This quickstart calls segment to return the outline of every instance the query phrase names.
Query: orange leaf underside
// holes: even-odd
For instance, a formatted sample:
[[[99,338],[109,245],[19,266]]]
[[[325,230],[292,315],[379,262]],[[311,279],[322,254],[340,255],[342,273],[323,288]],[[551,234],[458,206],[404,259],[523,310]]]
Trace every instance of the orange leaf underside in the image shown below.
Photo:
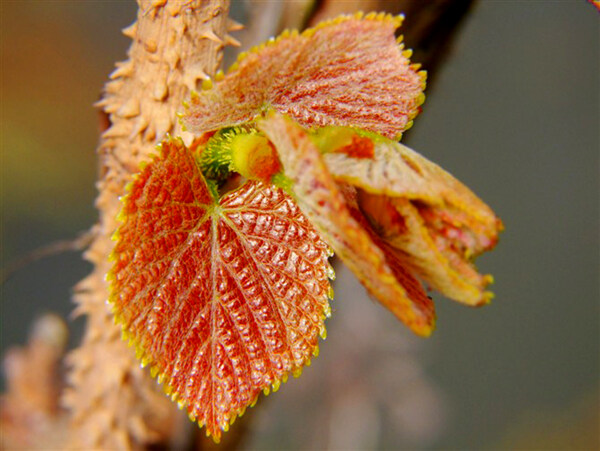
[[[304,127],[310,128],[328,125],[344,125],[361,128],[392,138],[399,138],[402,132],[409,127],[424,100],[423,94],[425,74],[416,65],[412,65],[395,40],[394,32],[401,22],[401,18],[381,14],[365,16],[343,16],[301,33],[284,33],[278,38],[252,50],[239,59],[224,78],[213,87],[194,96],[184,118],[185,125],[193,132],[198,134],[228,126],[252,121],[264,110],[271,107],[291,117]]]
[[[165,141],[161,147],[161,154],[145,167],[133,182],[122,211],[123,222],[116,235],[117,241],[113,255],[114,265],[109,278],[112,284],[111,302],[117,319],[130,341],[134,343],[144,364],[149,364],[167,389],[216,440],[235,418],[255,401],[261,390],[276,387],[291,372],[298,372],[317,352],[318,335],[324,333],[324,319],[328,314],[329,277],[328,248],[290,197],[281,189],[253,181],[222,197],[218,202],[214,200],[191,152],[179,141]]]
[[[374,245],[380,249],[384,256],[386,264],[391,270],[395,278],[406,292],[408,298],[423,319],[423,323],[428,327],[433,328],[436,320],[435,307],[433,301],[425,292],[420,281],[409,271],[402,254],[395,249],[390,244],[385,242],[377,232],[373,228],[362,212],[359,207],[356,191],[352,186],[343,187],[343,192],[347,207],[353,218],[367,233]],[[393,309],[390,309],[396,314]]]
[[[490,301],[492,294],[484,290],[491,280],[490,276],[480,275],[471,261],[479,254],[494,247],[502,227],[501,222],[483,202],[465,186],[441,168],[405,146],[395,142],[381,139],[376,142],[372,159],[354,157],[351,152],[331,152],[324,155],[324,161],[338,183],[348,183],[359,188],[359,205],[376,227],[379,236],[395,249],[403,265],[447,297],[469,305],[481,305]]]
[[[276,147],[286,174],[293,182],[293,189],[297,203],[335,252],[354,273],[372,295],[417,334],[425,336],[429,335],[434,327],[435,317],[433,304],[414,277],[407,272],[401,265],[397,255],[376,236],[359,210],[353,197],[353,193],[339,188],[330,175],[317,148],[313,144],[306,132],[293,121],[273,111],[266,118],[259,121],[258,126],[267,136]]]

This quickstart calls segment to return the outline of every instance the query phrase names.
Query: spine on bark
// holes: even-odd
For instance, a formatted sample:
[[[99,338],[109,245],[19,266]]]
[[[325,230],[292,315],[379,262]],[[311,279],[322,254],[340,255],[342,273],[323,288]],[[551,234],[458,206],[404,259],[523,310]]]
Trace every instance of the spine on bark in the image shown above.
[[[139,0],[138,20],[123,32],[132,39],[127,61],[118,64],[98,105],[109,115],[111,125],[102,135],[99,147],[100,169],[97,204],[100,216],[96,237],[85,257],[95,265],[94,272],[76,286],[76,312],[87,316],[86,332],[82,343],[68,358],[70,368],[69,387],[64,396],[64,401],[71,411],[71,447],[93,449],[136,448],[170,439],[176,420],[176,410],[147,372],[141,369],[131,350],[121,338],[121,330],[115,323],[107,307],[108,287],[105,278],[110,268],[108,257],[114,246],[111,237],[118,226],[117,215],[121,208],[119,199],[142,161],[146,160],[167,133],[181,135],[175,115],[191,91],[199,88],[203,79],[214,74],[221,60],[221,51],[228,39],[228,0],[161,1]]]

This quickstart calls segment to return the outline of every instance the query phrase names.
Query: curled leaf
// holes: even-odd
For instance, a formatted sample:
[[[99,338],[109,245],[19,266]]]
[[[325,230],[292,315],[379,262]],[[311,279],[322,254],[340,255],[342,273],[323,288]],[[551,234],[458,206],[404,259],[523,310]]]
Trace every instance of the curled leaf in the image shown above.
[[[352,191],[340,189],[329,173],[318,150],[307,133],[292,120],[273,111],[264,119],[258,121],[258,126],[270,140],[277,150],[286,175],[292,182],[291,189],[299,206],[322,236],[374,297],[419,335],[428,336],[433,329],[435,318],[433,304],[417,281],[403,268],[397,255],[387,246],[380,246],[381,241],[371,229],[359,210]]]
[[[492,295],[484,289],[491,281],[491,276],[479,275],[472,263],[473,258],[495,246],[502,224],[487,205],[461,183],[441,168],[407,147],[381,137],[375,141],[373,158],[358,158],[347,152],[329,152],[324,155],[324,160],[335,179],[360,188],[359,202],[362,209],[376,226],[379,234],[392,246],[400,251],[399,256],[404,265],[425,280],[435,289],[450,298],[471,305],[480,305],[488,302]]]
[[[327,260],[330,251],[289,195],[279,188],[251,180],[217,201],[200,170],[200,157],[196,157],[178,140],[168,140],[162,143],[159,155],[138,174],[125,198],[113,256],[114,265],[110,274],[111,290],[110,302],[126,337],[135,345],[139,357],[165,385],[165,389],[218,441],[223,430],[254,401],[262,390],[276,389],[290,372],[298,373],[317,351],[318,336],[325,333],[324,318],[330,313],[328,304],[330,267]]]
[[[273,175],[279,172],[281,168],[275,151],[267,139],[254,128],[247,126],[227,127],[213,134],[207,133],[197,140],[202,150],[200,158],[200,169],[207,178],[219,184],[225,182],[233,171],[249,179],[258,180],[269,183]]]
[[[342,16],[302,32],[284,32],[281,36],[242,55],[225,77],[209,89],[194,95],[184,117],[184,124],[193,132],[198,134],[252,121],[262,112],[272,108],[291,117],[302,126],[309,128],[331,125],[342,125],[362,128],[392,138],[399,138],[402,132],[410,127],[424,100],[425,73],[409,63],[408,56],[396,42],[394,32],[401,24],[403,18],[380,14]]]

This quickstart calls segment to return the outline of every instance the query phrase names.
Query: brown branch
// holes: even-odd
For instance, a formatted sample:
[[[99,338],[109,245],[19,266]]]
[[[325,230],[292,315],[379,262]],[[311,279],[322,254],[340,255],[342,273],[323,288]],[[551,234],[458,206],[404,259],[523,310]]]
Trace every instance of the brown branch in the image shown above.
[[[11,262],[0,270],[0,286],[8,280],[17,272],[26,267],[30,264],[48,257],[53,256],[67,252],[80,252],[86,249],[93,241],[95,233],[95,227],[79,234],[76,238],[68,240],[59,240],[37,248],[30,252]]]
[[[101,168],[98,186],[100,192],[96,204],[100,214],[97,237],[85,255],[95,266],[94,272],[76,287],[77,314],[87,314],[87,328],[81,346],[69,356],[69,387],[64,396],[64,400],[71,413],[68,447],[90,449],[142,449],[152,444],[159,447],[174,445],[188,423],[145,370],[141,369],[133,351],[122,341],[120,328],[115,325],[106,303],[108,296],[105,276],[110,267],[109,257],[112,247],[111,237],[117,226],[117,215],[120,209],[119,197],[125,193],[125,187],[143,160],[148,160],[156,145],[167,133],[183,135],[176,121],[176,114],[191,89],[197,89],[203,78],[214,73],[220,62],[220,52],[227,39],[228,0],[159,1],[139,0],[138,21],[123,32],[134,40],[128,54],[129,60],[118,64],[99,104],[109,116],[111,126],[102,135],[99,151]]]

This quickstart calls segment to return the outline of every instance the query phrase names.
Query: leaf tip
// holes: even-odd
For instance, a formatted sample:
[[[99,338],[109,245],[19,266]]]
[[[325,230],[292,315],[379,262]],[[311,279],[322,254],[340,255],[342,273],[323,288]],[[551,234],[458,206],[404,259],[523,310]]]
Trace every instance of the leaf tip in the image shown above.
[[[412,327],[411,329],[414,333],[423,338],[429,338],[433,333],[435,329],[435,319],[433,319],[431,323],[426,325],[420,325],[416,327]]]
[[[228,68],[227,73],[228,74],[229,74],[236,71],[239,67],[239,63],[240,62],[236,61]]]
[[[327,298],[331,300],[335,299],[334,298],[334,290],[332,286],[330,284],[329,290],[328,288]],[[329,305],[328,303],[324,311],[326,317],[329,318],[331,315],[331,309]]]
[[[274,393],[278,391],[280,387],[281,383],[279,380],[275,380],[272,384],[272,390]]]
[[[327,338],[327,331],[325,327],[322,327],[319,332],[320,337],[324,340]]]
[[[209,90],[213,88],[213,82],[211,78],[204,78],[202,81],[201,87],[203,91]]]

